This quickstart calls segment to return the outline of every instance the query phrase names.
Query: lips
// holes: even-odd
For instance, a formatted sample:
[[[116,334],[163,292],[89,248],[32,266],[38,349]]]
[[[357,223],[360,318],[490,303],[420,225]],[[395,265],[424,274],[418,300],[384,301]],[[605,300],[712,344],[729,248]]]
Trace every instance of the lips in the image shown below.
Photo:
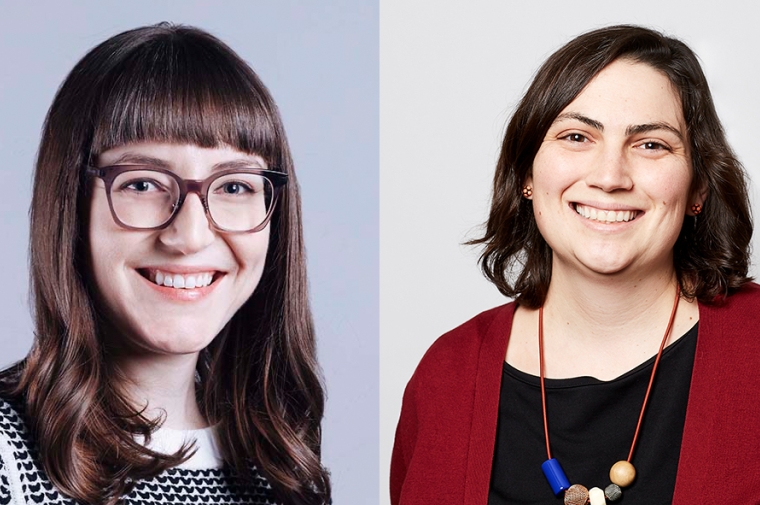
[[[640,212],[642,211],[630,209],[623,210],[601,209],[576,203],[572,206],[577,214],[586,219],[604,223],[609,223],[628,222],[633,220],[642,213]]]

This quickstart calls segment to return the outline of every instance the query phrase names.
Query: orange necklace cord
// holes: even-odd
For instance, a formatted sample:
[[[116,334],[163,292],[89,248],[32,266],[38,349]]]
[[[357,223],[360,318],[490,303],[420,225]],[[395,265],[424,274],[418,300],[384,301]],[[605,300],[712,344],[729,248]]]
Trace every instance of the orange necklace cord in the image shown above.
[[[540,378],[541,390],[542,404],[543,420],[547,453],[547,459],[552,459],[550,446],[548,426],[546,401],[544,360],[543,343],[543,304],[539,309],[539,347],[540,369]]]
[[[680,296],[680,285],[677,285],[675,300],[672,308],[667,328],[665,332],[655,360],[637,424],[627,461],[631,462],[646,408],[657,369],[666,343],[673,326]],[[544,354],[543,347],[543,305],[539,309],[539,343],[540,379],[542,402],[543,418],[546,446],[548,459],[552,459],[550,446],[546,403],[545,380]]]

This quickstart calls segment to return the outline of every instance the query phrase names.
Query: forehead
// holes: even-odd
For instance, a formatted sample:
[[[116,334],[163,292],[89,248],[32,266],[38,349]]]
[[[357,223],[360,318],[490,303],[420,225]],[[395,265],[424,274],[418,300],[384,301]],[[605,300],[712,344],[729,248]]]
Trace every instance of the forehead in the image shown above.
[[[685,133],[685,122],[680,97],[667,76],[663,73],[647,64],[635,62],[625,59],[619,59],[607,66],[592,79],[581,92],[561,113],[577,112],[610,126],[666,122]]]
[[[214,147],[204,147],[193,144],[181,143],[151,142],[134,142],[107,150],[97,156],[97,165],[102,166],[117,164],[143,164],[182,172],[188,171],[213,169],[217,165],[222,164],[226,166],[233,164],[250,167],[266,168],[266,164],[261,156],[244,152],[225,144]]]

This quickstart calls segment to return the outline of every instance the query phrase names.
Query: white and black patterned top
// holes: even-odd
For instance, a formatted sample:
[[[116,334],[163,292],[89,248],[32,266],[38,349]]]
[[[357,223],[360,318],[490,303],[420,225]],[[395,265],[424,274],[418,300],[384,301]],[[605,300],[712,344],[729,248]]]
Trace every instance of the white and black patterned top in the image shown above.
[[[198,449],[195,455],[181,465],[168,470],[152,479],[137,481],[132,491],[121,500],[125,505],[140,504],[233,504],[276,505],[271,487],[264,477],[254,470],[254,478],[244,480],[223,466],[214,439],[212,429],[198,430],[184,432],[175,430],[159,429],[152,438],[150,445],[152,449],[168,453],[177,450],[184,441],[193,438]],[[22,417],[10,402],[0,399],[0,505],[56,504],[75,505],[75,501],[61,494],[48,479],[38,462],[37,453]]]

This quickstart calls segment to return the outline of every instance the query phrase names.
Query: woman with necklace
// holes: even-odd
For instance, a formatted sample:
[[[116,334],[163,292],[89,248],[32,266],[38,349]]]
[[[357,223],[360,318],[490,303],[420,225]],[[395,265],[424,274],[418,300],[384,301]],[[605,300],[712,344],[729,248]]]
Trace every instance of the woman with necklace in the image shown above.
[[[496,171],[491,212],[483,238],[473,242],[484,245],[482,264],[486,276],[516,302],[485,312],[439,339],[424,357],[406,390],[392,461],[391,494],[393,503],[578,503],[758,503],[760,492],[748,477],[760,473],[760,455],[748,446],[757,438],[753,421],[760,413],[754,398],[760,345],[754,337],[759,324],[760,291],[747,277],[752,227],[744,173],[726,141],[706,81],[694,53],[682,42],[641,27],[614,26],[582,34],[552,55],[540,69],[508,125]]]

